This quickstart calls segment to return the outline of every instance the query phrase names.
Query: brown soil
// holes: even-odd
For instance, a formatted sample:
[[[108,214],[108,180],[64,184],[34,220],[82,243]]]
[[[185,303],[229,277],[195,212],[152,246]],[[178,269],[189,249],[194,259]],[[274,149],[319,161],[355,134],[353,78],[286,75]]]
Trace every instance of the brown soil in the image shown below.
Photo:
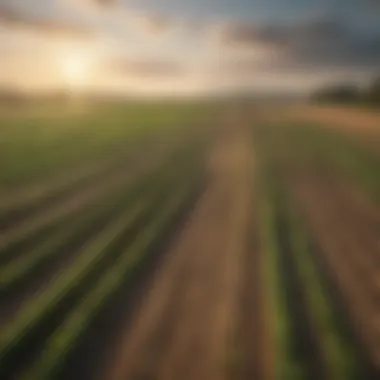
[[[165,256],[165,260],[154,278],[152,286],[116,345],[110,350],[107,365],[99,375],[99,379],[116,380],[122,379],[135,380],[179,380],[221,380],[229,378],[234,364],[234,345],[237,325],[242,322],[245,326],[256,322],[240,315],[243,309],[253,316],[256,310],[247,306],[242,307],[240,302],[257,303],[257,296],[247,293],[243,299],[240,294],[248,280],[245,265],[253,262],[251,257],[248,261],[246,245],[250,212],[251,189],[250,185],[251,163],[249,137],[244,127],[237,125],[235,130],[228,128],[222,139],[217,143],[210,156],[210,179],[208,187],[198,203],[187,224]],[[248,339],[252,348],[256,342],[250,329]],[[250,251],[249,255],[255,256],[257,252]],[[258,351],[254,350],[249,355],[254,356]]]
[[[368,201],[364,202],[359,192],[346,184],[343,184],[336,179],[326,176],[314,176],[309,173],[294,177],[292,181],[292,190],[300,204],[314,238],[321,247],[321,253],[330,273],[336,280],[336,285],[345,301],[353,327],[369,356],[374,367],[380,369],[380,328],[377,314],[380,301],[380,285],[378,272],[380,248],[379,242],[380,210],[375,205],[368,207]]]
[[[253,212],[249,221],[248,236],[241,274],[239,297],[239,316],[237,321],[235,351],[236,356],[231,379],[247,380],[256,379],[274,379],[274,353],[272,345],[272,328],[269,302],[270,293],[265,286],[267,282],[265,275],[266,271],[265,267],[266,265],[264,253],[261,245],[259,233],[260,227],[256,218],[258,214],[259,205],[254,198],[253,207]]]
[[[119,312],[118,324],[122,325],[117,339],[104,340],[108,346],[101,351],[105,353],[98,364],[99,370],[91,380],[180,380],[218,380],[247,379],[268,380],[274,378],[271,370],[274,354],[268,339],[271,327],[268,323],[268,312],[266,296],[263,287],[262,258],[257,231],[258,222],[252,195],[253,159],[248,128],[233,115],[227,118],[216,142],[211,150],[209,160],[209,178],[206,190],[198,201],[185,225],[178,233],[162,256],[162,260],[153,273],[142,293],[144,297],[137,300],[127,310],[131,313],[124,321]],[[0,236],[0,245],[5,246],[49,223],[64,217],[85,204],[89,207],[99,196],[127,181],[132,181],[158,164],[157,157],[164,157],[169,145],[173,147],[174,140],[159,147],[160,154],[154,154],[150,151],[149,157],[127,173],[120,170],[107,181],[98,181],[92,186],[84,186],[45,210],[37,213]],[[23,305],[45,288],[58,272],[65,270],[78,255],[74,251],[65,255],[47,270],[46,275],[36,278],[25,291],[20,292],[0,307],[7,309],[0,318],[4,327]],[[100,344],[95,331],[93,342],[95,347]],[[178,135],[177,140],[186,138]]]

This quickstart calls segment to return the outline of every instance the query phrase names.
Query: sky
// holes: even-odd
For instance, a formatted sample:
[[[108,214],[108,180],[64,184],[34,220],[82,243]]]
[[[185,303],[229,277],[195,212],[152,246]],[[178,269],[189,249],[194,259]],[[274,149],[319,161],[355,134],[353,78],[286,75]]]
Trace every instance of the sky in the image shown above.
[[[131,95],[189,95],[222,93],[245,91],[260,93],[306,93],[326,83],[345,81],[364,83],[380,72],[380,0],[73,0],[0,0],[0,87],[20,89],[26,91],[54,90],[87,91],[104,91]]]

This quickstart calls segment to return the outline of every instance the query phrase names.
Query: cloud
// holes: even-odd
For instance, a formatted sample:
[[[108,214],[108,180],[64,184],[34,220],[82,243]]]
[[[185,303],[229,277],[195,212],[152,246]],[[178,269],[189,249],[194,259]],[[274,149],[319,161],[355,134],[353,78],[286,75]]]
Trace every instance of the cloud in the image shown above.
[[[130,76],[135,76],[143,78],[155,78],[176,77],[185,73],[185,67],[178,62],[174,61],[149,58],[139,58],[133,59],[123,58],[121,59],[115,59],[107,63],[106,66],[108,70],[114,73]]]
[[[31,32],[35,32],[52,36],[61,36],[65,37],[86,39],[95,37],[95,32],[87,28],[57,19],[49,19],[31,15],[16,8],[11,7],[10,5],[0,4],[0,24],[10,27],[24,29]]]
[[[220,30],[218,37],[219,44],[231,50],[238,49],[254,50],[259,47],[276,53],[264,63],[268,67],[286,70],[313,70],[343,67],[364,68],[371,68],[380,64],[380,35],[359,35],[346,24],[334,19],[324,18],[326,19],[318,19],[299,21],[289,25],[272,25],[260,26],[249,24],[231,24]],[[245,67],[257,70],[257,66],[248,62]]]
[[[173,26],[174,22],[166,18],[162,17],[158,15],[145,15],[138,17],[138,19],[139,23],[143,30],[149,34],[154,35],[160,35],[166,32]]]
[[[96,5],[103,7],[113,6],[118,4],[121,2],[118,0],[87,0],[89,1]]]
[[[165,34],[175,26],[177,22],[168,17],[155,13],[133,9],[129,7],[120,0],[60,0],[64,5],[69,7],[69,10],[77,15],[79,14],[83,17],[89,19],[99,27],[104,30],[120,36],[124,35],[135,34],[142,36],[155,37],[161,36]]]
[[[123,12],[126,8],[121,0],[58,0],[65,6],[69,6],[73,11],[78,12],[78,11],[85,14],[95,16],[99,16],[104,15],[108,13]]]

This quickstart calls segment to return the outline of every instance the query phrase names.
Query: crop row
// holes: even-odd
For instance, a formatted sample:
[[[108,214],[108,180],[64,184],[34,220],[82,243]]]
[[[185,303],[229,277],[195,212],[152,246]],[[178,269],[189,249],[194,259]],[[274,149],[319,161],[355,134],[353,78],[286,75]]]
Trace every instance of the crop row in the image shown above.
[[[174,166],[180,166],[182,175],[178,175],[178,170],[173,172],[169,170],[170,166],[166,166],[166,180],[162,181],[157,173],[151,176],[148,182],[143,187],[151,190],[151,195],[141,193],[139,198],[135,199],[134,206],[128,209],[114,222],[109,225],[85,246],[72,266],[67,270],[58,276],[54,283],[50,286],[37,298],[31,301],[19,314],[12,324],[2,331],[0,343],[0,354],[3,364],[17,357],[17,352],[22,351],[28,343],[39,330],[54,315],[62,309],[62,305],[68,305],[64,309],[73,307],[86,292],[90,290],[93,282],[102,277],[103,270],[107,268],[104,264],[112,256],[110,266],[119,259],[120,252],[115,252],[117,246],[125,242],[126,236],[132,238],[153,214],[158,211],[163,196],[167,196],[178,186],[178,182],[189,176],[194,175],[194,164],[189,166],[178,160]],[[161,177],[165,173],[161,172]],[[156,187],[151,186],[156,183]]]
[[[378,378],[379,364],[378,325],[377,316],[379,293],[376,264],[376,232],[372,235],[369,230],[371,226],[375,228],[376,224],[370,223],[365,228],[365,223],[370,221],[365,216],[355,213],[355,208],[345,200],[343,194],[338,201],[330,185],[327,189],[316,181],[304,186],[295,186],[294,191],[305,215],[307,221],[320,246],[320,261],[332,285],[333,293],[337,293],[338,303],[345,312],[347,323],[356,339],[364,360],[367,373],[378,373],[373,378]],[[321,203],[325,207],[320,207]]]
[[[39,180],[26,185],[20,177],[22,185],[2,192],[0,199],[0,230],[7,229],[39,210],[48,207],[74,193],[85,186],[90,186],[100,180],[105,179],[114,173],[122,169],[128,170],[141,160],[141,151],[148,151],[150,156],[160,156],[163,151],[189,140],[193,137],[195,128],[182,127],[171,130],[162,126],[158,129],[146,126],[141,129],[136,130],[128,135],[128,141],[122,140],[109,141],[113,149],[88,162],[74,161],[76,165],[64,171],[56,170],[52,178]],[[11,128],[9,137],[11,145],[19,143],[18,138],[25,138],[13,133]],[[8,162],[10,165],[29,164],[21,160],[26,158],[21,156],[16,160],[12,159]],[[42,156],[40,150],[37,155],[29,156],[29,161],[40,160]],[[42,128],[41,132],[50,134],[53,129],[49,123],[49,127],[45,125],[46,131]],[[83,142],[87,142],[88,138],[94,131],[91,126],[90,133]],[[52,157],[44,156],[44,164]],[[78,131],[66,131],[69,135]],[[155,124],[158,120],[151,120],[150,123]],[[69,152],[64,146],[59,146],[62,148]],[[25,132],[30,133],[28,127]],[[71,143],[67,147],[72,148]],[[29,146],[31,141],[27,140]],[[106,124],[109,125],[109,119]]]
[[[0,204],[0,231],[6,230],[41,210],[47,208],[74,193],[84,187],[94,185],[98,181],[106,178],[124,167],[126,169],[132,165],[134,156],[125,154],[124,157],[118,161],[110,161],[106,160],[107,165],[103,164],[98,169],[95,165],[93,169],[83,173],[77,177],[66,179],[65,183],[57,180],[57,184],[51,185],[47,190],[38,192],[36,196],[32,197],[28,197],[23,194],[19,199],[11,201],[6,204]]]
[[[171,228],[173,219],[176,219],[186,203],[194,193],[197,186],[193,181],[186,181],[180,187],[177,194],[163,204],[161,212],[153,218],[137,236],[131,245],[127,246],[117,262],[105,274],[89,294],[84,297],[78,307],[69,314],[62,325],[50,338],[41,356],[32,370],[25,375],[24,380],[47,380],[53,378],[61,370],[67,356],[96,315],[98,311],[117,290],[123,284],[132,278],[134,272],[143,261],[148,258],[150,252],[157,244],[164,234],[168,234],[168,228]]]
[[[159,178],[162,182],[165,178],[174,177],[179,174],[179,170],[184,170],[184,168],[178,168],[178,159],[185,162],[190,159],[185,157],[178,157],[172,162],[161,167],[140,181],[134,186],[129,186],[118,189],[111,194],[108,194],[93,208],[84,213],[78,212],[70,218],[58,229],[52,232],[44,239],[32,249],[9,263],[0,268],[0,287],[3,291],[12,287],[18,283],[24,281],[32,275],[45,263],[50,261],[67,247],[74,247],[78,245],[72,243],[84,241],[86,236],[90,236],[95,227],[103,224],[110,218],[116,215],[121,206],[125,207],[133,203],[135,198],[150,190]]]
[[[346,178],[353,183],[360,186],[375,201],[380,202],[380,178],[378,174],[380,163],[379,157],[353,140],[332,128],[328,129],[320,125],[308,124],[292,124],[290,125],[272,125],[256,126],[253,130],[256,142],[256,146],[260,149],[261,153],[282,171],[306,170],[321,171],[340,177]]]
[[[117,150],[112,156],[103,158],[102,162],[98,162],[86,168],[81,168],[68,176],[63,175],[50,184],[37,184],[26,193],[24,190],[12,197],[10,196],[0,199],[0,231],[7,230],[16,225],[21,221],[26,219],[64,200],[80,191],[96,186],[99,182],[108,180],[122,171],[128,172],[141,165],[141,150],[149,150],[150,155],[163,156],[164,151],[170,151],[173,147],[169,147],[170,143],[164,144],[156,144],[157,137],[155,138],[149,134],[139,143],[132,146],[132,143],[126,145],[121,152]]]
[[[285,189],[278,182],[276,177],[270,177],[265,188],[267,198],[263,212],[263,219],[266,245],[268,253],[267,274],[272,291],[271,314],[275,316],[273,322],[276,339],[277,367],[277,376],[282,379],[311,379],[315,378],[338,379],[354,379],[363,378],[365,370],[359,354],[357,343],[351,334],[342,325],[342,311],[338,309],[326,275],[316,259],[320,254],[313,244],[295,205],[291,200]]]
[[[0,263],[4,264],[22,254],[25,250],[29,250],[34,246],[46,240],[46,238],[57,231],[73,224],[87,210],[96,207],[96,202],[101,203],[108,202],[104,200],[112,196],[117,198],[117,194],[123,191],[129,192],[132,195],[139,192],[144,186],[148,187],[147,181],[155,182],[154,176],[159,177],[164,172],[170,168],[165,165],[174,165],[178,161],[184,160],[193,154],[191,147],[177,148],[155,169],[145,175],[146,181],[137,181],[137,184],[133,183],[131,185],[128,181],[115,189],[110,189],[107,194],[100,195],[96,199],[91,200],[90,204],[81,205],[66,215],[58,218],[49,219],[44,223],[28,229],[20,234],[3,237],[0,241]]]

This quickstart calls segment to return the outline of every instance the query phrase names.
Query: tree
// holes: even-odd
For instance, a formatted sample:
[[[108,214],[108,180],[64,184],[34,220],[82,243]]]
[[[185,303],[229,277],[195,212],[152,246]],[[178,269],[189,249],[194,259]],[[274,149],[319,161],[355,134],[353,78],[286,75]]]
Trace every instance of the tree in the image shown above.
[[[322,88],[318,90],[312,95],[312,99],[318,102],[323,102],[342,103],[346,104],[347,103],[354,103],[359,102],[362,96],[360,90],[357,86],[350,84],[338,84]]]
[[[380,106],[380,75],[378,78],[374,80],[374,81],[370,86],[368,90],[368,94],[367,95],[368,101],[370,104]]]

